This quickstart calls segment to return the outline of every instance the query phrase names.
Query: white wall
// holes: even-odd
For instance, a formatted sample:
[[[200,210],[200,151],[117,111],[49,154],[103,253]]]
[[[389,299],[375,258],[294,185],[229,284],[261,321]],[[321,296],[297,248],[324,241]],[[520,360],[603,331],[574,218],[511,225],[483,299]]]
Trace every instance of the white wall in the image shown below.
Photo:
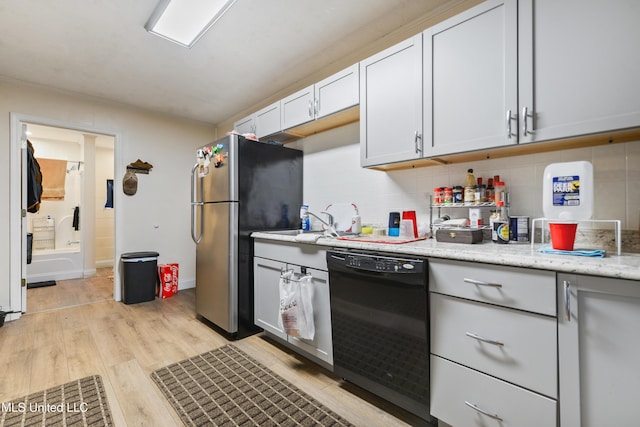
[[[304,198],[313,212],[323,211],[331,202],[352,202],[357,204],[363,223],[386,225],[389,211],[416,210],[419,222],[427,224],[429,220],[429,195],[435,186],[463,185],[467,168],[474,168],[474,176],[488,178],[498,174],[506,182],[511,195],[511,214],[516,215],[527,215],[533,218],[542,217],[542,180],[544,168],[551,163],[581,160],[591,161],[594,167],[594,194],[595,198],[594,219],[621,219],[623,230],[638,230],[640,219],[640,142],[621,143],[602,146],[449,165],[427,167],[388,172],[360,168],[359,135],[359,124],[355,123],[306,138],[295,144],[304,150]],[[450,210],[447,212],[464,216],[464,212]]]
[[[216,129],[210,125],[143,111],[89,97],[27,85],[12,81],[0,80],[0,199],[6,201],[0,205],[0,307],[9,308],[11,282],[10,207],[9,203],[12,173],[10,155],[10,112],[75,124],[80,128],[87,128],[116,135],[116,171],[121,171],[115,177],[116,229],[121,239],[117,243],[120,252],[127,252],[152,250],[160,253],[159,262],[179,262],[181,283],[192,286],[195,282],[195,247],[190,236],[190,171],[194,161],[194,149],[214,139]],[[125,196],[122,192],[122,178],[126,165],[139,158],[154,165],[153,171],[148,175],[140,175],[138,193],[134,196]],[[121,253],[116,253],[117,260]]]

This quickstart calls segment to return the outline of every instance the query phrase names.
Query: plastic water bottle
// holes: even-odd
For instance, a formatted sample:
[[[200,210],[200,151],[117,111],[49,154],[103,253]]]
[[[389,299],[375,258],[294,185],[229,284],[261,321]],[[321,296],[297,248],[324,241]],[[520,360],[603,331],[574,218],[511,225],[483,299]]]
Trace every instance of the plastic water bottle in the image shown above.
[[[310,220],[308,212],[309,206],[305,204],[303,204],[300,209],[301,227],[302,231],[309,231],[310,229]]]

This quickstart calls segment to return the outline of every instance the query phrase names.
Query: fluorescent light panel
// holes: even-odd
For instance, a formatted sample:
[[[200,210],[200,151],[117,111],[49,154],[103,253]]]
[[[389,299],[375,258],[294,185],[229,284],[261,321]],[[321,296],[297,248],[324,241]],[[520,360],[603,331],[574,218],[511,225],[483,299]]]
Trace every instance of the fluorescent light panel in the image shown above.
[[[236,0],[161,0],[145,27],[149,32],[186,47],[192,47],[223,14],[234,4]]]

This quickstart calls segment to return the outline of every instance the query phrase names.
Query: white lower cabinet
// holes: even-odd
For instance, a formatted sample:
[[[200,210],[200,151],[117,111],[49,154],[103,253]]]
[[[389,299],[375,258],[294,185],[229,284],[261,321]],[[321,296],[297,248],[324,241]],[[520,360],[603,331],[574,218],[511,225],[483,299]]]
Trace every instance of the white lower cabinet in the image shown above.
[[[640,394],[640,336],[638,329],[640,325],[640,283],[636,281],[567,274],[558,274],[558,322],[560,421],[562,427],[623,427],[640,425],[640,407],[638,398]]]
[[[489,426],[512,427],[548,427],[556,425],[556,401],[551,399],[437,356],[431,355],[431,414],[454,427]]]
[[[555,305],[555,273],[511,267],[501,267],[477,263],[431,259],[429,263],[431,374],[430,414],[453,427],[484,426],[539,426],[552,427],[557,425],[557,401],[558,379],[557,322]]]
[[[294,350],[326,367],[331,368],[333,364],[330,303],[328,274],[326,266],[326,251],[313,245],[301,244],[264,242],[257,240],[254,245],[254,322],[272,336],[277,338]],[[302,339],[288,335],[278,326],[279,306],[279,280],[281,272],[292,268],[297,273],[304,271],[312,276],[315,335],[313,340]]]

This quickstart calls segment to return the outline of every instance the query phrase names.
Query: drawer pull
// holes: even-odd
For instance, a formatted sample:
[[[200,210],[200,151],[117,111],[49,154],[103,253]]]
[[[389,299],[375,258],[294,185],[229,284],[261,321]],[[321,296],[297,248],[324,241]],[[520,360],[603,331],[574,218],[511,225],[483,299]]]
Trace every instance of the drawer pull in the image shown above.
[[[570,297],[570,282],[567,281],[563,281],[565,305],[565,320],[569,322],[570,322],[571,318]]]
[[[470,283],[476,285],[486,286],[498,288],[501,288],[502,286],[501,284],[485,282],[483,281],[479,281],[474,279],[464,278],[463,281],[467,283]]]
[[[477,411],[489,417],[499,421],[501,422],[504,420],[496,414],[492,414],[480,408],[476,405],[467,401],[463,402],[468,406]]]
[[[465,335],[471,338],[484,342],[498,346],[504,346],[504,343],[499,341],[486,338],[483,337],[470,332],[466,332]]]

